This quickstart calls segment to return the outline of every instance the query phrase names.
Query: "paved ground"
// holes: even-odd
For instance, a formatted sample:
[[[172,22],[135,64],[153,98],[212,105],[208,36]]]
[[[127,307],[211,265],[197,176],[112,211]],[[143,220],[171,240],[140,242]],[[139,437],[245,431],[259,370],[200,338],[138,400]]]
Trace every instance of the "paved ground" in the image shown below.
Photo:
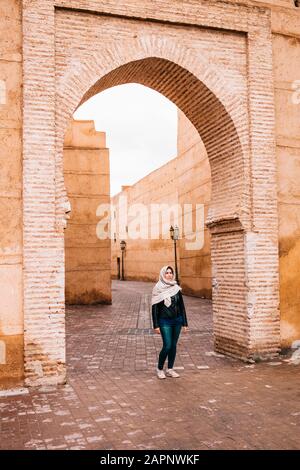
[[[228,449],[300,449],[300,367],[284,362],[285,356],[270,363],[246,364],[236,360],[212,355],[211,303],[207,300],[184,296],[190,328],[190,332],[180,335],[176,365],[181,376],[177,379],[158,380],[155,375],[156,359],[161,346],[161,338],[151,330],[149,302],[153,283],[113,281],[113,306],[72,307],[67,309],[67,341],[68,385],[31,390],[27,394],[0,398],[0,449]]]

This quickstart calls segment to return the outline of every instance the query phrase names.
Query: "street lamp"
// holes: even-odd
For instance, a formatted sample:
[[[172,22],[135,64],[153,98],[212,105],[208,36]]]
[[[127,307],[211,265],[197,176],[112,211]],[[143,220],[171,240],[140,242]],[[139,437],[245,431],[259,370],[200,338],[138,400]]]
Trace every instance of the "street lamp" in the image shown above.
[[[179,280],[177,264],[177,255],[176,242],[179,238],[179,229],[177,225],[175,225],[174,229],[173,227],[171,224],[170,230],[170,234],[171,238],[174,242],[174,246],[175,262],[175,266],[176,280],[179,285]]]
[[[124,275],[124,252],[126,248],[126,242],[125,240],[121,240],[120,242],[120,246],[122,255],[122,261],[121,276],[121,280],[125,280]]]

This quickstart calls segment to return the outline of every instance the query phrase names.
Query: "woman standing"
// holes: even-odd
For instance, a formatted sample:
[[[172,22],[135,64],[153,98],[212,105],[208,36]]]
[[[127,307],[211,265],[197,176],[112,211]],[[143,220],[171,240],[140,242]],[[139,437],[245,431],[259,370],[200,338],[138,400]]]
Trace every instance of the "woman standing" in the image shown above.
[[[163,342],[163,346],[159,356],[157,371],[157,375],[159,379],[165,379],[166,376],[176,378],[180,375],[173,370],[176,354],[176,347],[182,326],[185,332],[188,326],[185,308],[181,292],[181,288],[174,279],[174,269],[170,266],[165,266],[160,270],[159,280],[153,288],[152,297],[152,314],[153,326],[156,333],[161,334]],[[168,356],[168,367],[165,374],[163,369],[165,361]]]

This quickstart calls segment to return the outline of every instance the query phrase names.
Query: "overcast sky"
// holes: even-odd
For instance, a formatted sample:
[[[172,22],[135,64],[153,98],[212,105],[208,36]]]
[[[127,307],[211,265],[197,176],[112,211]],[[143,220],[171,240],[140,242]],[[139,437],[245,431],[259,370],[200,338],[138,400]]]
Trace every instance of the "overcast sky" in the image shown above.
[[[74,119],[94,119],[96,130],[106,132],[106,144],[110,153],[111,195],[115,194],[121,190],[121,185],[131,185],[152,171],[176,156],[177,152],[177,109],[175,105],[163,96],[155,91],[138,84],[127,84],[111,88],[95,96],[82,105],[74,114]]]

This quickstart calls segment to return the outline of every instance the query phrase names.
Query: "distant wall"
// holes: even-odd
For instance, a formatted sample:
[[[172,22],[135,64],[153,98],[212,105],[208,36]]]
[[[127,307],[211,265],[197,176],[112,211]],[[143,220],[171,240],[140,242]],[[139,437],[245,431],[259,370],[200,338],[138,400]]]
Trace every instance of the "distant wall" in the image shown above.
[[[126,279],[150,281],[157,281],[159,272],[162,266],[168,264],[174,265],[173,243],[169,238],[164,240],[158,239],[139,239],[133,240],[127,237],[124,264],[124,273]],[[173,204],[178,202],[176,179],[176,175],[175,158],[136,183],[116,195],[112,199],[112,203],[116,208],[116,216],[117,220],[124,207],[119,200],[120,197],[127,197],[127,205],[142,203],[147,209],[148,216],[150,213],[150,204],[160,204],[164,203]],[[120,240],[118,237],[112,240],[112,277],[117,278],[117,257],[121,257]],[[141,217],[142,224],[146,223],[147,231],[149,234],[152,229],[160,229],[157,224],[145,215],[145,217]]]
[[[111,303],[110,248],[110,239],[100,240],[96,234],[96,229],[99,218],[95,215],[99,203],[110,203],[109,166],[109,153],[105,146],[105,133],[95,131],[93,121],[76,121],[72,120],[65,136],[64,147],[64,173],[65,183],[72,209],[65,233],[65,293],[66,303],[73,304]]]
[[[195,211],[196,204],[201,204],[204,206],[203,213],[203,223],[206,218],[211,196],[211,175],[210,166],[205,148],[199,134],[191,123],[180,110],[178,113],[178,155],[177,160],[178,198],[182,208],[184,204],[191,203],[193,208],[192,218],[193,222],[193,231],[196,231],[196,216]],[[180,240],[180,249],[181,283],[185,293],[191,295],[199,296],[207,298],[211,298],[211,268],[210,235],[208,229],[204,224],[201,224],[202,235],[197,231],[199,241],[203,236],[203,248],[195,250],[186,249],[186,240]]]
[[[275,87],[276,133],[276,144],[278,167],[278,201],[279,223],[280,289],[281,338],[282,346],[289,346],[293,340],[300,339],[300,36],[294,37],[288,34],[277,34],[273,33],[273,42]],[[298,16],[298,32],[300,35],[300,20]],[[293,28],[293,22],[284,26]],[[292,85],[296,86],[298,80],[298,93]]]

